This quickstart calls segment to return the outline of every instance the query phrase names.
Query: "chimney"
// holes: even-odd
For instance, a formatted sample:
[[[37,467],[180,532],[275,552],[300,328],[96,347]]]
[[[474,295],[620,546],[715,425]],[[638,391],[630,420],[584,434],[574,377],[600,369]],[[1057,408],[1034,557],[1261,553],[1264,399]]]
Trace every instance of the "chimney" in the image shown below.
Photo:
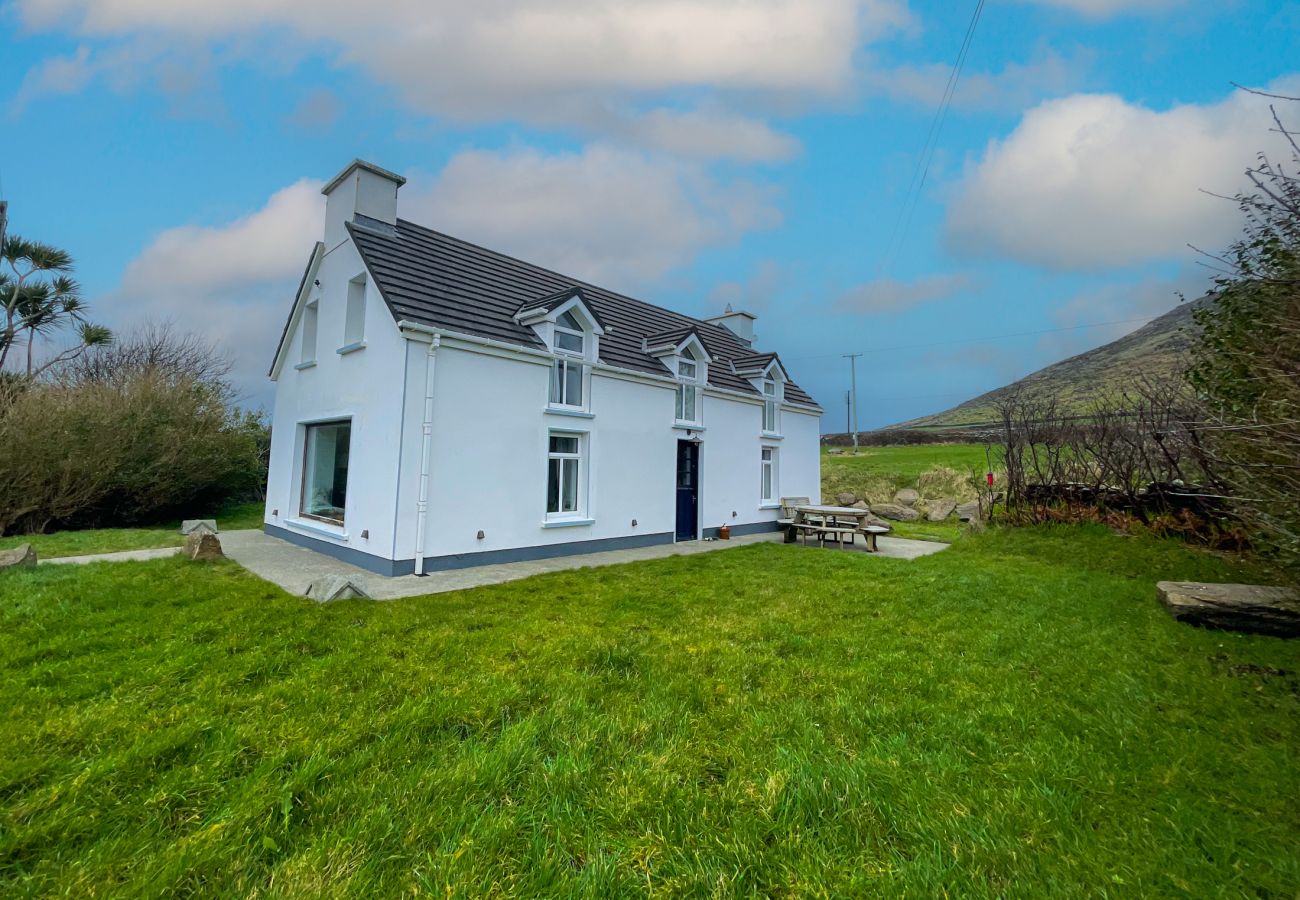
[[[325,245],[328,251],[346,238],[345,223],[360,215],[392,225],[396,225],[397,193],[406,178],[367,162],[356,158],[324,187],[322,192],[326,197]]]
[[[712,324],[724,326],[731,331],[743,342],[748,346],[752,348],[755,342],[754,326],[753,324],[757,317],[747,311],[734,311],[729,303],[723,314],[704,320]]]

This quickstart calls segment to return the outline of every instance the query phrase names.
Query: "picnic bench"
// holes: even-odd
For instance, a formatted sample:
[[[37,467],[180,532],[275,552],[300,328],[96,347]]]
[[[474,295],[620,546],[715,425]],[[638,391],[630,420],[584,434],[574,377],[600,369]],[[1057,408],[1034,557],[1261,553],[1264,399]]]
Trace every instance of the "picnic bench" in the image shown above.
[[[856,535],[862,534],[867,551],[874,552],[878,549],[877,537],[890,531],[889,527],[869,524],[870,510],[851,507],[811,504],[807,497],[782,498],[782,516],[777,522],[784,527],[786,543],[793,543],[801,535],[806,546],[809,536],[816,537],[823,548],[827,540],[835,540],[843,550],[846,542],[851,546],[855,541]]]

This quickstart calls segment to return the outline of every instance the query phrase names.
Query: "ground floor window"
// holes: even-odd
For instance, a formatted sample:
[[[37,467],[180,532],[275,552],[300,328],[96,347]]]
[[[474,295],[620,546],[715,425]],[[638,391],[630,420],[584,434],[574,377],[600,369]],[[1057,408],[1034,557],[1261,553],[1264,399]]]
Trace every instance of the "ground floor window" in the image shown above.
[[[300,511],[302,516],[340,525],[344,524],[350,448],[350,420],[306,425],[302,494]]]
[[[763,447],[761,451],[761,502],[766,503],[774,502],[778,479],[777,465],[778,451],[775,447]]]
[[[571,433],[552,432],[549,436],[548,455],[547,516],[566,516],[580,514],[583,500],[583,461],[584,435]]]

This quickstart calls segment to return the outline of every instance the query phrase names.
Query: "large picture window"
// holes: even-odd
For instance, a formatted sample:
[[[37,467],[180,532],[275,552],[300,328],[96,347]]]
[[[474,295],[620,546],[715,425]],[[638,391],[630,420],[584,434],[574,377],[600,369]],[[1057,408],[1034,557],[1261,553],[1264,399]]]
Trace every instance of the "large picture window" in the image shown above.
[[[301,514],[305,517],[343,526],[345,515],[350,443],[350,420],[310,425],[306,426]]]
[[[763,447],[761,451],[761,503],[773,503],[777,488],[778,477],[777,466],[778,450],[773,447]]]
[[[581,512],[582,494],[582,460],[583,438],[579,434],[551,433],[549,437],[548,454],[547,516],[564,516],[577,515]]]

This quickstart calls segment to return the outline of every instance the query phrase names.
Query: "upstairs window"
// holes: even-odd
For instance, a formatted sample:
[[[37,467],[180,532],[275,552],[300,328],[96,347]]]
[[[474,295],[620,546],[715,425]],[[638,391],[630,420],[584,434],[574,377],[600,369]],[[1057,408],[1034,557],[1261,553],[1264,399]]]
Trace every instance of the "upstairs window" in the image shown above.
[[[773,379],[764,379],[762,385],[764,398],[762,430],[766,433],[773,434],[779,433],[779,414],[780,392],[778,383]]]
[[[318,323],[318,301],[314,300],[304,306],[300,331],[300,358],[299,365],[312,365],[316,360],[317,331]]]
[[[678,385],[676,393],[675,416],[679,423],[699,423],[700,417],[699,388],[698,384],[699,368],[698,363],[692,359],[683,359],[678,361],[678,376],[682,383]]]
[[[555,336],[554,343],[556,351],[575,354],[581,356],[585,351],[585,331],[572,312],[566,312],[556,319],[554,330]]]
[[[344,346],[349,347],[361,343],[364,338],[365,306],[366,300],[366,280],[364,276],[359,276],[349,282],[345,317]]]
[[[557,357],[552,366],[549,395],[550,405],[582,409],[584,405],[584,386],[586,367],[583,361],[586,346],[587,336],[581,325],[571,312],[565,312],[556,321],[553,334],[553,349]]]

